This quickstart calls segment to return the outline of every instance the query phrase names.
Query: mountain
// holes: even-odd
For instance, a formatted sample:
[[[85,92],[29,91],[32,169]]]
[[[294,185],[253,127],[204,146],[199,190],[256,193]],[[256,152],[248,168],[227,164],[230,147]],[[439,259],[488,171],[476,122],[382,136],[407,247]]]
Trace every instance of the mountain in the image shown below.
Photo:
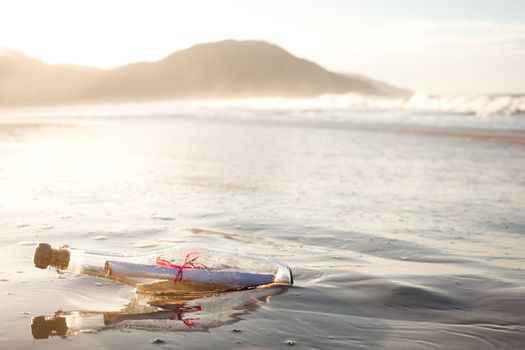
[[[25,105],[157,100],[180,99],[265,97],[304,97],[330,93],[344,93],[353,92],[370,95],[409,95],[408,91],[395,88],[388,85],[359,76],[344,75],[331,72],[312,62],[296,57],[278,46],[260,41],[241,41],[227,40],[220,42],[201,44],[174,53],[157,62],[140,62],[109,70],[69,65],[49,65],[16,52],[3,50],[0,56],[0,105]]]
[[[379,91],[380,95],[394,97],[407,97],[413,94],[410,90],[401,88],[387,83],[366,77],[362,75],[352,74],[345,75],[350,78],[355,79],[361,80],[370,84]]]
[[[8,51],[0,54],[0,105],[28,105],[52,103],[63,103],[81,101],[83,89],[87,86],[95,86],[101,77],[101,71],[93,68],[69,65],[50,65],[16,52]]]

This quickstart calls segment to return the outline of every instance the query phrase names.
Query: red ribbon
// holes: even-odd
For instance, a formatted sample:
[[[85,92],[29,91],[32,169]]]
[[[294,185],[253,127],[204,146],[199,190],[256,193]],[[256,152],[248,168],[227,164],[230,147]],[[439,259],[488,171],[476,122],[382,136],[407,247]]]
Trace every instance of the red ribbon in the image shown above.
[[[196,324],[198,323],[192,321],[197,321],[201,319],[198,317],[188,318],[190,317],[185,317],[186,312],[187,313],[193,313],[197,312],[202,311],[201,307],[200,305],[196,305],[194,306],[187,306],[177,307],[177,309],[174,313],[173,317],[170,319],[174,320],[178,320],[182,321],[185,326],[189,328],[195,328]]]
[[[172,263],[166,259],[162,256],[157,256],[156,261],[157,265],[167,267],[178,269],[177,275],[175,277],[173,281],[175,283],[182,280],[183,276],[183,269],[202,269],[206,267],[195,262],[200,256],[198,252],[191,252],[186,255],[184,262],[180,265],[176,265]]]

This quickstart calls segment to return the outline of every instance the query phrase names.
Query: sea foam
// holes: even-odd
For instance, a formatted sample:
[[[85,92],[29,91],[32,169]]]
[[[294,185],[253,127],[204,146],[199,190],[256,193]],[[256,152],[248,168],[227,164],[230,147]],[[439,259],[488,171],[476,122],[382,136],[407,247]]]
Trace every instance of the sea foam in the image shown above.
[[[408,97],[382,97],[368,96],[352,93],[347,94],[326,94],[311,98],[292,99],[286,98],[252,99],[229,101],[230,105],[236,105],[247,108],[268,108],[289,110],[294,109],[345,110],[358,111],[380,111],[397,110],[410,112],[423,113],[466,114],[480,116],[511,116],[525,113],[525,95],[495,95],[481,94],[459,95],[434,95],[423,93],[416,93]],[[215,104],[222,104],[216,100]]]

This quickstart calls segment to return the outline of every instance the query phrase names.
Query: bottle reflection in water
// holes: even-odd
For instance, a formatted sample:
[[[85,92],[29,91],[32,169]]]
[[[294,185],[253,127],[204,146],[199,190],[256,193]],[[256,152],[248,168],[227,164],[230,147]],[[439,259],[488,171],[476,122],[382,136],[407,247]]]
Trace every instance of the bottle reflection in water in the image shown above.
[[[213,328],[232,324],[241,320],[243,314],[254,311],[263,304],[270,301],[271,296],[286,292],[287,286],[272,288],[263,288],[232,292],[199,298],[173,299],[166,298],[148,299],[137,296],[122,310],[114,312],[88,311],[73,311],[69,312],[57,311],[54,315],[37,316],[32,319],[31,329],[34,339],[45,339],[55,336],[66,338],[84,333],[91,333],[114,329],[133,329],[160,332],[202,332]]]
[[[206,249],[194,249],[178,247],[159,251],[141,256],[128,256],[70,248],[66,246],[59,248],[54,248],[45,243],[41,243],[35,250],[34,261],[36,267],[43,268],[49,268],[113,280],[136,287],[138,292],[156,293],[160,294],[235,290],[273,284],[291,285],[293,281],[292,273],[288,266],[277,262],[259,258],[247,257],[225,252]]]

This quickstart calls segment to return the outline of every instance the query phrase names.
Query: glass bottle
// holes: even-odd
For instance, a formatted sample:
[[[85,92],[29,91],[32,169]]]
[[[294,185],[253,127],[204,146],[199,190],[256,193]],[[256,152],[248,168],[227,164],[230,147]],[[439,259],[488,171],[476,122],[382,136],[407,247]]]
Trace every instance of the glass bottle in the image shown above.
[[[217,250],[203,249],[193,249],[185,247],[175,247],[150,253],[145,255],[131,256],[71,248],[67,246],[57,248],[43,242],[35,249],[34,262],[36,267],[44,269],[48,268],[112,280],[133,286],[140,292],[159,294],[180,293],[196,293],[235,290],[275,284],[293,285],[293,276],[289,267],[281,263],[262,258],[248,257]]]

